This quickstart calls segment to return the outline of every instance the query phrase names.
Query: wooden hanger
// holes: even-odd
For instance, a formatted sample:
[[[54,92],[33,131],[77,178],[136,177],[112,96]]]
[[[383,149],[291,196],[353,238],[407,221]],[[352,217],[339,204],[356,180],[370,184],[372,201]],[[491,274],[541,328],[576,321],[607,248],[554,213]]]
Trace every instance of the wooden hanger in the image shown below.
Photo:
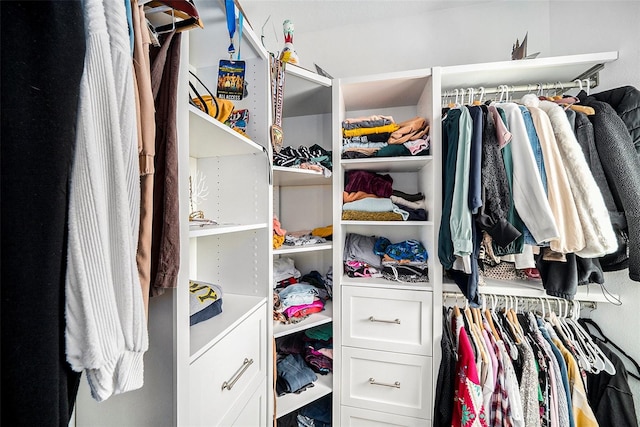
[[[173,31],[180,32],[196,28],[205,28],[195,5],[191,0],[154,0],[146,3],[144,10],[146,15],[154,27],[156,33],[160,34]]]
[[[492,313],[489,309],[485,307],[484,312],[484,318],[486,319],[489,326],[492,334],[494,337],[496,341],[501,339],[499,335],[495,325],[493,321]],[[495,302],[492,295],[492,303]],[[492,304],[494,309],[496,304]]]

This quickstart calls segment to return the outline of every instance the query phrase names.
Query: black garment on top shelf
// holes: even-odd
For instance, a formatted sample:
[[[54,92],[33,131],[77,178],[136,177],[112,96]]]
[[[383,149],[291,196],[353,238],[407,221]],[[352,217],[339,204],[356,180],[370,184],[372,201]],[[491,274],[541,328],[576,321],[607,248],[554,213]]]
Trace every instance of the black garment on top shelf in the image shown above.
[[[85,35],[81,1],[35,2],[6,1],[0,3],[2,47],[1,51],[2,119],[1,129],[2,257],[1,281],[2,369],[2,425],[47,426],[68,426],[81,374],[72,371],[66,360],[65,345],[65,286],[67,246],[68,187],[76,138],[77,109],[85,56]]]

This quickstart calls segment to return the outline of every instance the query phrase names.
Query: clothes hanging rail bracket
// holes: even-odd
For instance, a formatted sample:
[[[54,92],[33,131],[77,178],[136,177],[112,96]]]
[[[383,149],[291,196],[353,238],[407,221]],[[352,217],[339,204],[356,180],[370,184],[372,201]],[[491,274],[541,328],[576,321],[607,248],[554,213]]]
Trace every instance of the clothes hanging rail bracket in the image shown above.
[[[529,304],[534,303],[540,304],[549,302],[556,303],[559,307],[568,303],[575,304],[579,304],[581,309],[586,308],[593,310],[597,309],[597,302],[591,301],[566,300],[561,298],[550,296],[531,297],[525,296],[522,297],[518,296],[494,293],[481,293],[480,295],[482,299],[486,301],[487,297],[492,298],[501,299],[505,301],[509,300],[514,301],[529,303]],[[462,300],[466,305],[467,298],[460,292],[443,292],[442,295],[443,302],[448,299]]]
[[[442,97],[450,97],[455,95],[454,91],[461,91],[468,94],[468,90],[472,90],[475,93],[484,95],[502,93],[506,91],[511,94],[524,92],[533,93],[537,91],[554,91],[555,94],[560,94],[569,89],[586,87],[592,89],[599,85],[599,67],[595,73],[589,71],[584,73],[579,77],[569,82],[560,82],[532,83],[524,85],[501,85],[494,87],[477,87],[454,89],[450,89],[443,92]],[[591,69],[590,71],[596,68],[597,66]]]

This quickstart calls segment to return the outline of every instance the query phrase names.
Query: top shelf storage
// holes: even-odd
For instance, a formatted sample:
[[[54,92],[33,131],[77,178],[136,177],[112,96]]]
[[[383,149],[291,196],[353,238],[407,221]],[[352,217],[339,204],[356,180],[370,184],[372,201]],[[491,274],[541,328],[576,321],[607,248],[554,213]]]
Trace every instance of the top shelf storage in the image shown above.
[[[292,64],[285,64],[285,69],[286,73],[285,82],[283,113],[283,117],[291,117],[330,113],[331,111],[331,103],[332,83],[330,79],[308,70]]]
[[[471,81],[474,87],[495,87],[502,84],[515,85],[522,85],[563,81],[561,82],[571,81],[583,75],[594,67],[618,60],[618,51],[607,52],[535,59],[498,62],[441,67],[441,80],[442,91],[468,87]]]
[[[378,110],[396,107],[413,106],[417,105],[431,76],[431,69],[422,69],[408,72],[389,73],[371,77],[341,79],[340,84],[344,101],[344,107],[347,111],[370,110]]]

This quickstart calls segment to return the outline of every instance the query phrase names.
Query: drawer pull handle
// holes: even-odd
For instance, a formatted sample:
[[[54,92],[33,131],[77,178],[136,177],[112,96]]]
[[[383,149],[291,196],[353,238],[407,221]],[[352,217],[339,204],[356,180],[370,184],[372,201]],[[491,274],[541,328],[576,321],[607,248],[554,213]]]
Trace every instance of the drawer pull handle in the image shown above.
[[[369,384],[382,386],[396,388],[400,389],[400,382],[396,381],[396,382],[392,384],[383,383],[375,382],[377,381],[373,378],[369,378]]]
[[[401,323],[400,319],[388,320],[381,319],[377,319],[372,316],[370,316],[368,321],[375,322],[390,323],[401,324]]]
[[[249,367],[254,362],[253,359],[249,359],[245,358],[241,367],[236,372],[231,380],[225,381],[222,385],[222,390],[226,389],[230,391],[235,384],[246,371]]]

